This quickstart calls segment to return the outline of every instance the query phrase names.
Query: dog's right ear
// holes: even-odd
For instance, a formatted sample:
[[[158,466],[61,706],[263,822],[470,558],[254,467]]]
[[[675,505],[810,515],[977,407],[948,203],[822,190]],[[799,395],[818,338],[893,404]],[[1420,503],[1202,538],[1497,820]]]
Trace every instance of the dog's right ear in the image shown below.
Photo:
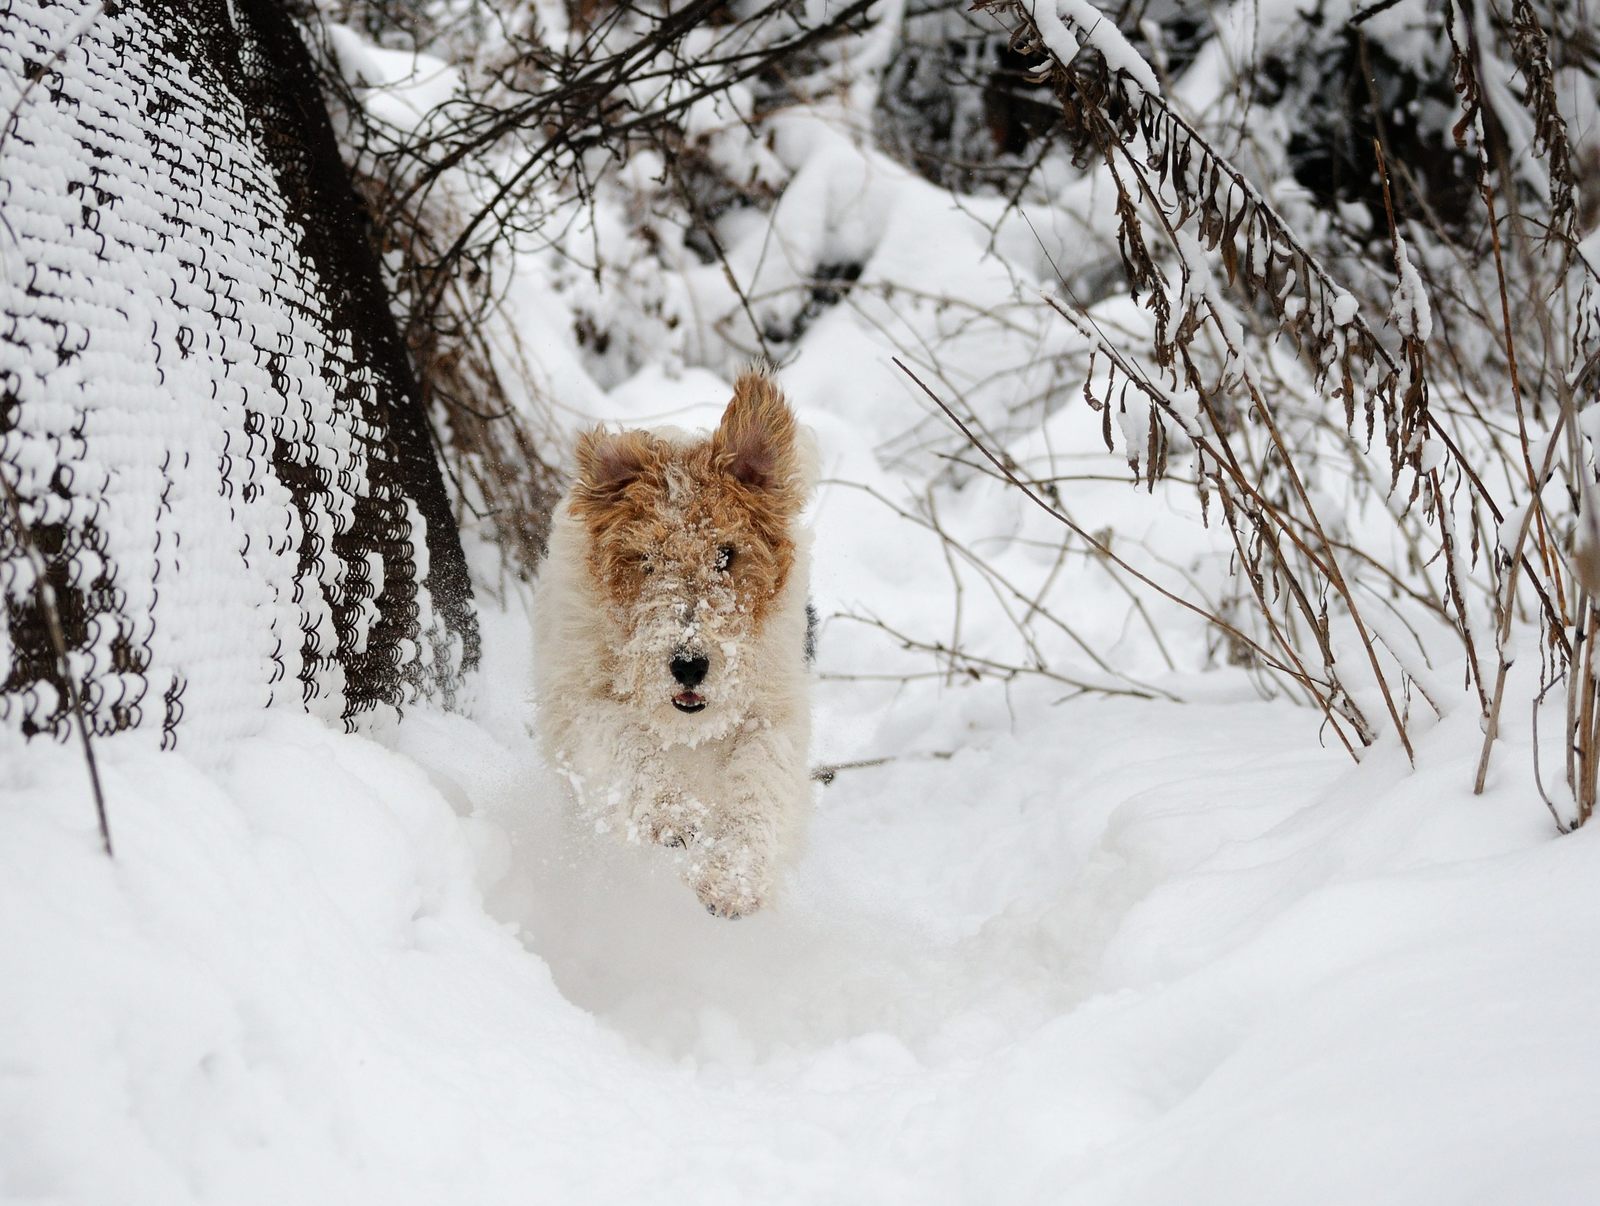
[[[578,473],[577,494],[585,501],[598,504],[614,501],[628,485],[641,474],[651,461],[653,453],[647,434],[638,431],[610,432],[596,427],[580,436],[576,450]]]

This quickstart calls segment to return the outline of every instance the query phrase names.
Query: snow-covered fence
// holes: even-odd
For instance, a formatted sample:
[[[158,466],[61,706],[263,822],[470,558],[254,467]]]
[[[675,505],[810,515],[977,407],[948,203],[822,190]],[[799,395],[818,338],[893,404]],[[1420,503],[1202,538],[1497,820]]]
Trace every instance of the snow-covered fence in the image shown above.
[[[251,728],[266,705],[284,701],[350,725],[428,693],[450,694],[478,645],[465,565],[417,391],[384,296],[377,258],[341,162],[304,47],[284,8],[267,0],[8,2],[0,8],[0,700],[0,745],[41,734],[63,738],[73,722],[69,675],[96,735],[137,729],[204,755]]]

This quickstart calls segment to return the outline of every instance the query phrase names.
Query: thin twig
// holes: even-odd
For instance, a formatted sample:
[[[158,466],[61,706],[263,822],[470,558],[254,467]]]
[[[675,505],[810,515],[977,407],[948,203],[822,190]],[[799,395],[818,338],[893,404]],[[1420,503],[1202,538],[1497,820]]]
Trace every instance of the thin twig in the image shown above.
[[[102,846],[108,858],[114,857],[107,806],[81,695],[69,661],[67,643],[56,602],[55,593],[47,578],[47,564],[39,551],[24,517],[21,504],[5,472],[0,467],[0,488],[3,492],[9,515],[18,537],[19,546],[29,558],[34,576],[33,588],[37,607],[44,619],[57,666],[77,727],[94,800]]]

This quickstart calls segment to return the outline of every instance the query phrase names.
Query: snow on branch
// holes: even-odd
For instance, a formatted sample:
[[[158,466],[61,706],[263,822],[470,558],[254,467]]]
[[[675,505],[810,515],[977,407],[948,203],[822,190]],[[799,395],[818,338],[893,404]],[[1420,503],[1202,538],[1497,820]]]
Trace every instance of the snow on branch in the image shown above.
[[[1223,321],[1208,284],[1209,273],[1195,252],[1219,255],[1229,285],[1265,305],[1314,366],[1317,388],[1342,401],[1348,427],[1361,411],[1370,441],[1381,416],[1394,483],[1405,465],[1417,466],[1428,424],[1423,393],[1410,387],[1401,365],[1367,324],[1352,293],[1337,282],[1251,181],[1163,98],[1149,65],[1087,0],[1065,0],[1024,10],[1016,0],[997,0],[985,7],[1019,13],[1025,22],[1018,35],[1025,50],[1047,55],[1046,69],[1083,151],[1104,158],[1119,192],[1119,246],[1130,283],[1157,319],[1156,356],[1160,366],[1197,381],[1197,369],[1187,358],[1188,338],[1202,325]],[[1150,244],[1141,210],[1153,213],[1168,258],[1175,252],[1180,280],[1174,289]],[[1250,367],[1241,354],[1236,370],[1247,375]],[[1098,55],[1081,54],[1077,36]],[[1052,23],[1062,25],[1065,34],[1052,33]]]

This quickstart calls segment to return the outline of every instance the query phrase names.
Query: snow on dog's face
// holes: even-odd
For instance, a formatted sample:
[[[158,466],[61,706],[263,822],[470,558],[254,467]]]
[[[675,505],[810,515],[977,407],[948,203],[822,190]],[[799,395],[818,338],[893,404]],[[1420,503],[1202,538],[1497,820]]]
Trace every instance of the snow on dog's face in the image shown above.
[[[740,679],[794,563],[793,524],[806,499],[795,420],[775,383],[757,372],[741,375],[718,429],[707,438],[685,443],[644,431],[588,432],[577,445],[579,475],[570,506],[589,534],[587,564],[606,606],[603,620],[613,631],[606,664],[593,669],[663,739],[693,743],[725,734],[744,718],[750,685]]]

